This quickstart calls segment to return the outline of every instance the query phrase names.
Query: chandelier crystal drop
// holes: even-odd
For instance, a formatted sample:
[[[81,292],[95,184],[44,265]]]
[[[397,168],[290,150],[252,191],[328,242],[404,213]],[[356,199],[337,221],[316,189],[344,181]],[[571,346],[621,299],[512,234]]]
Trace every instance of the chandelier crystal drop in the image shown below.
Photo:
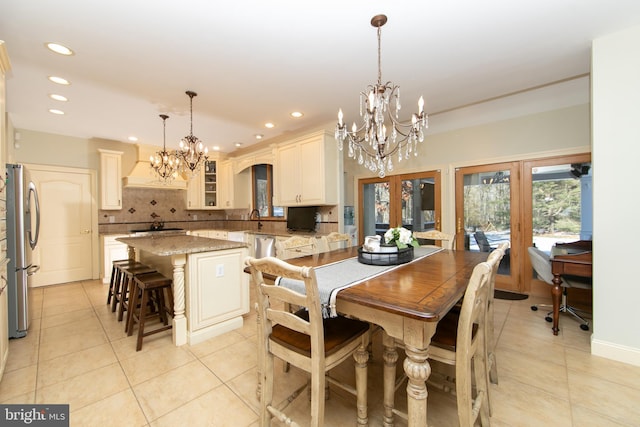
[[[343,150],[344,143],[348,143],[348,156],[357,160],[359,164],[364,166],[372,172],[378,172],[379,177],[383,177],[394,168],[393,158],[396,153],[398,163],[412,155],[417,156],[417,144],[424,141],[424,132],[428,125],[428,117],[424,110],[424,101],[421,96],[418,102],[418,112],[413,114],[410,123],[404,123],[399,120],[399,113],[401,108],[399,87],[391,82],[382,83],[381,74],[381,28],[387,21],[387,17],[383,15],[376,15],[371,20],[371,25],[377,28],[378,52],[378,79],[376,84],[367,86],[366,92],[360,92],[360,116],[363,122],[359,128],[354,121],[350,132],[347,129],[341,108],[339,111],[335,134],[339,149]]]
[[[186,93],[190,99],[190,134],[182,139],[179,144],[179,150],[177,150],[177,155],[181,161],[181,168],[184,172],[192,174],[192,175],[199,170],[208,159],[208,149],[197,137],[193,135],[193,98],[198,94],[192,91],[186,91]]]
[[[163,114],[158,115],[163,121],[163,150],[156,152],[156,154],[150,157],[150,165],[152,174],[155,173],[160,181],[167,183],[171,182],[178,176],[180,165],[180,160],[176,155],[175,151],[168,152],[166,149],[166,120],[170,116]]]

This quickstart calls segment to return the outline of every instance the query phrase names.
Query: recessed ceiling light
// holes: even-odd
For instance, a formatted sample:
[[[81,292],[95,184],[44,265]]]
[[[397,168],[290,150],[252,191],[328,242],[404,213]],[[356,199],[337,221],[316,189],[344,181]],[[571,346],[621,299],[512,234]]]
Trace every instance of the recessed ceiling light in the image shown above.
[[[70,85],[70,82],[67,80],[63,78],[55,76],[49,76],[48,79],[53,82],[58,84],[65,85]]]
[[[69,56],[74,55],[74,52],[69,48],[63,45],[57,43],[49,42],[44,45],[50,50],[54,52],[62,55]]]
[[[65,114],[62,110],[54,109],[49,109],[48,111],[53,114],[59,115],[63,115]]]
[[[304,115],[303,113],[298,111],[293,111],[295,112],[291,112],[290,115],[294,118],[299,118],[303,116]]]
[[[264,127],[265,125],[265,127],[270,129],[275,127],[276,126],[272,123],[270,122],[266,122],[268,123],[265,123]]]
[[[65,97],[65,96],[57,94],[49,94],[49,96],[50,98],[55,100],[65,102],[69,100]]]
[[[242,145],[242,143],[238,142],[237,141],[234,145],[236,146],[234,147],[241,147]]]
[[[212,149],[214,151],[219,151],[220,149],[220,147],[218,146],[213,146]]]
[[[256,134],[255,137],[258,141],[259,140],[263,138],[263,135],[261,134]]]
[[[132,142],[134,142],[138,141],[138,138],[135,136],[129,136],[127,139]]]

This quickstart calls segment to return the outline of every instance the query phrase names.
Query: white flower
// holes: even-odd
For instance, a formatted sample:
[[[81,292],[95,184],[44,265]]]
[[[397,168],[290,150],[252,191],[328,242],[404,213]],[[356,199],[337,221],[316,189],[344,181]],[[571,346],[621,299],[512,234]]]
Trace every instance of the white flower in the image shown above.
[[[403,227],[398,227],[394,228],[391,228],[386,231],[384,235],[386,245],[394,243],[400,248],[405,248],[410,245],[417,246],[417,240],[413,238],[412,232]]]

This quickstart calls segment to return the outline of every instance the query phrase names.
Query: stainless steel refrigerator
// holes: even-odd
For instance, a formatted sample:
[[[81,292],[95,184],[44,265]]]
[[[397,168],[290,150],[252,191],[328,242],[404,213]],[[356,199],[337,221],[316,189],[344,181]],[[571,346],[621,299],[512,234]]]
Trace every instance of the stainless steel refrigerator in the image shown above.
[[[9,337],[14,338],[25,337],[29,326],[28,297],[28,291],[29,277],[39,271],[39,266],[32,264],[32,252],[38,241],[40,221],[40,212],[36,187],[30,178],[29,171],[21,164],[7,164],[6,198],[7,214],[7,256],[10,260],[7,269],[8,279],[7,289],[8,293]]]

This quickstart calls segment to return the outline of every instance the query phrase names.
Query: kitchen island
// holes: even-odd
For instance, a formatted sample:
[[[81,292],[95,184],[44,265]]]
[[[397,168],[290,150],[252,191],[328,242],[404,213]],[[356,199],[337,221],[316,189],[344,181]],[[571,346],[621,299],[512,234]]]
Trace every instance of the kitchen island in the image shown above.
[[[247,275],[243,273],[243,261],[248,255],[246,243],[179,234],[175,235],[154,235],[138,237],[123,237],[115,239],[128,245],[130,257],[153,267],[164,275],[173,279],[174,308],[173,327],[173,341],[175,345],[194,344],[243,326],[242,315],[249,311],[249,281]]]

